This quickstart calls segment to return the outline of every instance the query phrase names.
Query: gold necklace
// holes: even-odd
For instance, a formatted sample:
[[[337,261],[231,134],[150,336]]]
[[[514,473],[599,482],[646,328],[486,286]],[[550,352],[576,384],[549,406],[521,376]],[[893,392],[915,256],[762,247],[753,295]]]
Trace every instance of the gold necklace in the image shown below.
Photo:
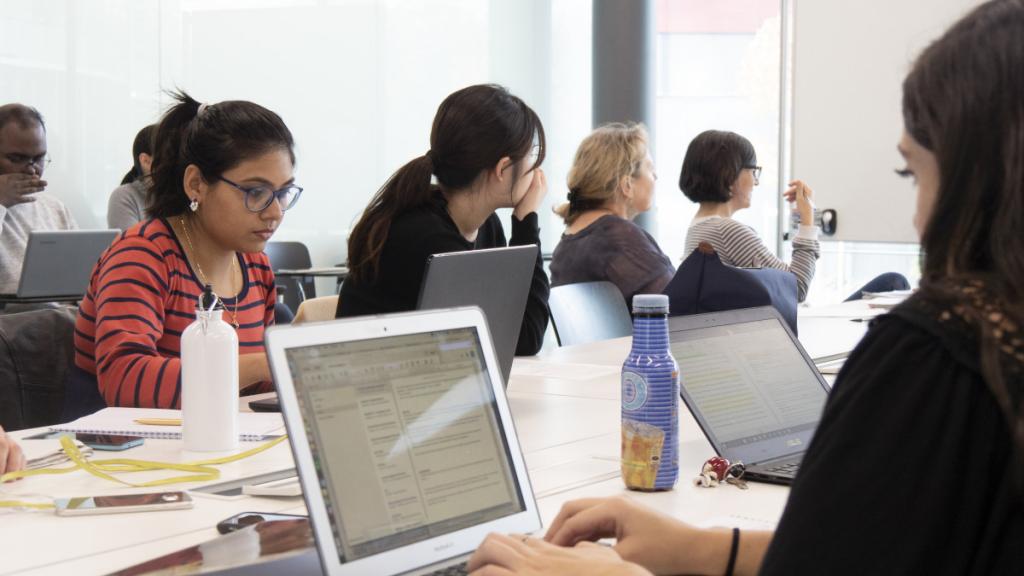
[[[192,255],[192,260],[203,284],[212,286],[207,279],[196,256],[196,252],[190,237],[187,222],[183,216],[179,216],[179,221],[182,227],[189,250]],[[233,309],[229,311],[231,318],[231,322],[237,331],[240,326],[237,317],[238,297],[238,293],[235,294]],[[237,269],[237,257],[233,254],[232,260],[233,264],[233,271]],[[226,304],[224,309],[228,310]]]

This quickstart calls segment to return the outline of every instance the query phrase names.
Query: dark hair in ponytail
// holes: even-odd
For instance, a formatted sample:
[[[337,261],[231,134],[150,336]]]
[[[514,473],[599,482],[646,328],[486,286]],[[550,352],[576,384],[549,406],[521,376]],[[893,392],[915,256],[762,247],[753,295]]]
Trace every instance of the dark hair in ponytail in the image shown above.
[[[189,203],[183,188],[184,173],[189,165],[196,165],[209,183],[243,161],[276,149],[287,150],[293,165],[295,161],[293,137],[281,118],[274,112],[248,101],[227,101],[205,106],[200,114],[201,104],[184,92],[176,92],[171,95],[177,101],[161,119],[153,138],[152,184],[147,212],[150,217],[168,217],[184,213]]]
[[[441,103],[434,118],[430,139],[431,148],[428,153],[407,163],[391,176],[373,198],[352,231],[348,243],[348,257],[350,276],[357,281],[375,277],[391,223],[397,215],[428,203],[432,192],[431,177],[435,176],[440,186],[446,189],[455,190],[467,187],[484,171],[495,166],[502,157],[509,157],[514,165],[531,153],[535,140],[539,146],[537,159],[529,169],[534,169],[542,164],[545,153],[545,139],[542,124],[536,113],[520,99],[501,86],[488,84],[471,86],[452,93]]]
[[[156,126],[154,123],[141,129],[137,134],[133,142],[132,150],[133,156],[133,168],[126,173],[121,182],[122,185],[136,181],[142,177],[142,167],[139,161],[139,156],[144,153],[152,156],[152,141]]]

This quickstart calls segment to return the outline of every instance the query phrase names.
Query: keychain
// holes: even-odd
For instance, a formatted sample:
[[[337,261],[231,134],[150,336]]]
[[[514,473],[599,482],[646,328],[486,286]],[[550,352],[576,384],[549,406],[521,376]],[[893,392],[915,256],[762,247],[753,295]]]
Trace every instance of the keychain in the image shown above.
[[[746,481],[742,479],[745,472],[745,466],[740,462],[733,464],[727,459],[719,456],[708,459],[703,465],[701,471],[698,477],[694,479],[694,485],[707,488],[714,487],[723,482],[733,485],[745,490],[748,488]]]

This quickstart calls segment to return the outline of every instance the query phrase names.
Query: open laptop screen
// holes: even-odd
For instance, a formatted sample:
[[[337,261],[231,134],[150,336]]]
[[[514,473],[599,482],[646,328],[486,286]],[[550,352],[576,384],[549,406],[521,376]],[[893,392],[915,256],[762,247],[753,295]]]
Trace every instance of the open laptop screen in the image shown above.
[[[476,328],[458,329],[376,338],[286,349],[286,356],[302,412],[333,534],[344,563],[524,511],[525,505],[513,472],[508,444],[502,429]]]
[[[738,459],[750,464],[804,451],[818,423],[827,395],[827,391],[810,363],[777,318],[770,318],[672,331],[671,348],[679,367],[683,395],[713,445],[730,459]]]

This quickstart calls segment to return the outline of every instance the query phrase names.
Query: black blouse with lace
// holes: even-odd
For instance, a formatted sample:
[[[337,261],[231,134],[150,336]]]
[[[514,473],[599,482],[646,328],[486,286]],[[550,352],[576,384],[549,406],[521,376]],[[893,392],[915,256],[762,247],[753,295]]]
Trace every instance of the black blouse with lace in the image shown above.
[[[1024,352],[1018,327],[986,295],[982,284],[967,282],[948,288],[949,298],[918,294],[875,322],[837,379],[760,572],[765,575],[820,574],[1024,574],[1024,506],[1014,471],[1011,436],[1007,418],[980,373],[978,334],[988,331],[997,341],[1006,386],[1012,398],[1020,398]]]

